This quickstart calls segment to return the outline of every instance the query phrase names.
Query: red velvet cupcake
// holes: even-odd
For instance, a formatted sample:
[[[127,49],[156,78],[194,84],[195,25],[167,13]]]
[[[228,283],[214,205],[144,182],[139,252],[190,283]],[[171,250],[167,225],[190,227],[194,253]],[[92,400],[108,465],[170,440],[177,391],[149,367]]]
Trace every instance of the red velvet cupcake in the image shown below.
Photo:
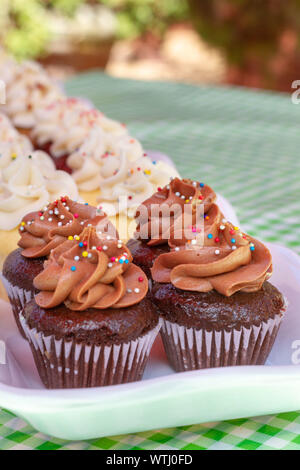
[[[43,263],[49,255],[51,251],[69,238],[79,235],[86,226],[90,224],[97,226],[99,230],[115,230],[104,213],[98,213],[96,208],[83,204],[72,201],[67,197],[62,197],[61,199],[50,204],[46,207],[44,211],[30,213],[23,218],[19,229],[20,237],[19,243],[20,248],[9,254],[4,263],[2,274],[2,280],[7,292],[18,327],[22,335],[24,336],[19,320],[19,314],[25,303],[31,300],[36,292],[36,290],[33,285],[33,280],[43,268]]]
[[[129,250],[119,241],[110,237],[99,238],[94,227],[86,227],[80,237],[80,241],[68,240],[52,251],[49,258],[44,264],[44,269],[34,280],[34,287],[40,291],[31,302],[26,304],[21,322],[30,344],[40,377],[47,388],[71,388],[110,385],[140,380],[142,376],[153,342],[159,330],[159,318],[150,301],[146,296],[148,289],[148,281],[143,271],[132,263],[132,257]]]
[[[87,135],[91,125],[95,119],[92,114],[91,106],[85,101],[74,98],[63,98],[54,101],[46,106],[40,108],[36,110],[36,124],[31,134],[31,138],[36,149],[41,149],[45,151],[52,157],[57,169],[64,170],[71,174],[71,170],[67,164],[67,159],[74,150],[79,147],[82,142]]]
[[[98,110],[92,107],[91,103],[85,100],[72,97],[68,98],[64,97],[36,110],[36,123],[31,135],[35,148],[45,150],[52,157],[57,168],[71,173],[72,171],[67,162],[68,157],[79,148],[88,137],[92,128],[98,128],[102,129],[113,136],[122,136],[128,134],[126,127],[119,122],[111,120]]]

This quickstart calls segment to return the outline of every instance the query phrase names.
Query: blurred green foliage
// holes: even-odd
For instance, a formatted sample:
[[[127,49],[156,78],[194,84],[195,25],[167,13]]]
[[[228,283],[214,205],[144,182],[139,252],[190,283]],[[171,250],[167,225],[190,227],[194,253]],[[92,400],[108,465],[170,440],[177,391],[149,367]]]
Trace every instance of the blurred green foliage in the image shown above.
[[[223,49],[229,61],[241,65],[251,57],[267,60],[275,53],[283,31],[299,31],[300,23],[300,0],[117,0],[0,0],[0,39],[13,54],[19,57],[34,57],[44,52],[51,37],[47,20],[53,12],[58,12],[63,16],[72,17],[83,4],[96,5],[102,4],[114,12],[118,20],[116,35],[120,38],[135,38],[147,32],[151,32],[158,36],[163,35],[166,29],[170,24],[187,20],[193,21],[201,36],[209,43]]]
[[[188,9],[187,0],[0,0],[0,40],[12,54],[20,58],[33,58],[43,53],[51,36],[47,23],[47,16],[53,12],[57,12],[68,17],[74,15],[79,7],[85,3],[92,5],[100,3],[111,9],[116,15],[118,23],[116,34],[118,38],[134,38],[148,31],[161,35],[170,24],[188,18]]]
[[[34,57],[40,54],[44,49],[45,45],[49,39],[49,33],[44,16],[44,10],[40,2],[35,0],[0,0],[0,37],[1,41],[9,51],[17,57],[21,58],[28,57]]]
[[[160,36],[164,33],[167,27],[171,24],[188,19],[189,12],[187,0],[102,0],[101,3],[113,9],[117,16],[118,20],[118,29],[117,33],[119,38],[132,38],[137,37],[146,32],[150,31]]]
[[[71,16],[74,14],[79,6],[84,3],[88,3],[84,0],[44,0],[43,3],[50,8],[61,12],[66,15]]]

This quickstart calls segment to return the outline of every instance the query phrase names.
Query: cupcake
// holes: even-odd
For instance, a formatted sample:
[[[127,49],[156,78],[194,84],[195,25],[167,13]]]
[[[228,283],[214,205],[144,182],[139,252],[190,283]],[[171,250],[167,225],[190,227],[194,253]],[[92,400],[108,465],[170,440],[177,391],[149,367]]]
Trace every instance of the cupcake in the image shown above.
[[[0,259],[1,267],[5,256],[17,247],[18,236],[18,227],[24,215],[29,212],[42,210],[49,202],[54,200],[61,196],[63,187],[63,192],[76,201],[78,197],[77,186],[71,176],[64,172],[56,170],[51,158],[46,153],[39,151],[28,154],[17,154],[11,151],[17,146],[8,144],[4,144],[0,142],[0,169],[1,173],[0,186]]]
[[[21,319],[22,324],[32,350],[36,365],[42,381],[47,388],[68,388],[89,387],[118,384],[140,380],[142,376],[152,344],[159,330],[159,319],[147,297],[148,281],[143,271],[132,263],[130,251],[119,241],[109,236],[99,238],[94,227],[86,227],[80,237],[80,242],[74,240],[65,242],[52,251],[49,258],[44,264],[44,268],[34,280],[34,286],[39,292],[32,301],[26,304]]]
[[[109,230],[115,235],[114,231],[105,214],[98,214],[96,208],[75,202],[67,197],[63,197],[49,204],[41,211],[30,212],[23,218],[19,228],[19,248],[11,252],[7,257],[3,265],[2,280],[5,287],[11,304],[15,319],[21,333],[23,332],[19,319],[19,315],[25,303],[32,299],[36,291],[33,285],[33,280],[42,269],[44,262],[53,249],[57,247],[68,239],[78,238],[83,229],[90,224],[97,227],[97,230],[105,232]]]
[[[18,62],[11,56],[7,54],[5,50],[1,47],[0,48],[0,79],[6,83],[7,83],[11,82],[14,76],[18,66]]]
[[[209,226],[204,223],[204,230],[189,240],[185,236],[169,239],[170,252],[162,254],[155,260],[151,273],[154,281],[151,296],[160,313],[163,320],[161,333],[165,349],[170,363],[175,370],[179,371],[226,366],[264,364],[274,342],[286,308],[286,303],[281,293],[268,280],[272,273],[272,259],[269,250],[260,242],[245,234],[224,219],[220,211],[214,207]]]
[[[6,169],[11,162],[19,155],[28,155],[32,153],[33,147],[30,140],[26,136],[21,134],[16,130],[7,116],[0,112],[0,170]]]
[[[15,128],[10,120],[4,113],[0,113],[0,145],[4,144],[5,143],[13,143],[14,141],[27,143],[27,145],[32,151],[32,146],[29,139],[19,133],[18,132]]]
[[[150,279],[151,277],[150,269],[158,256],[169,251],[168,241],[175,226],[175,220],[177,229],[181,227],[184,220],[183,214],[189,219],[186,225],[190,226],[191,230],[196,230],[195,225],[195,221],[196,215],[200,213],[209,221],[209,212],[216,198],[214,191],[208,185],[187,179],[182,179],[176,178],[172,179],[164,188],[159,187],[156,193],[142,203],[137,210],[136,215],[137,227],[135,237],[128,242],[128,246],[132,253],[135,264],[141,267]]]
[[[50,105],[37,109],[35,114],[37,122],[32,133],[32,137],[36,148],[41,148],[47,151],[54,160],[57,168],[72,172],[66,161],[69,155],[76,151],[84,142],[92,128],[98,127],[105,132],[115,136],[124,135],[127,133],[126,127],[115,121],[111,120],[99,111],[93,108],[86,101],[74,98],[67,98],[57,100]]]
[[[36,62],[29,61],[25,61],[21,63],[14,63],[14,67],[10,67],[11,72],[8,77],[6,73],[2,78],[0,72],[0,78],[3,79],[6,85],[6,102],[3,108],[5,113],[8,115],[19,132],[24,133],[29,136],[32,128],[36,125],[35,111],[41,107],[44,107],[56,100],[64,96],[58,85],[51,80],[45,70]]]
[[[143,201],[151,196],[158,186],[163,186],[168,183],[171,176],[178,176],[177,170],[161,161],[154,161],[149,158],[143,149],[139,141],[127,135],[117,136],[106,133],[98,127],[93,127],[80,148],[70,155],[66,162],[72,170],[72,175],[78,186],[81,198],[94,205],[99,204],[116,225],[123,239],[127,239],[134,234],[135,229],[134,216],[137,208]]]
[[[18,155],[28,156],[33,153],[33,148],[31,143],[29,139],[24,135],[20,134],[15,131],[15,135],[11,137],[6,139],[4,138],[0,140],[0,170],[7,168],[11,161],[15,160]],[[0,134],[2,129],[0,124]]]

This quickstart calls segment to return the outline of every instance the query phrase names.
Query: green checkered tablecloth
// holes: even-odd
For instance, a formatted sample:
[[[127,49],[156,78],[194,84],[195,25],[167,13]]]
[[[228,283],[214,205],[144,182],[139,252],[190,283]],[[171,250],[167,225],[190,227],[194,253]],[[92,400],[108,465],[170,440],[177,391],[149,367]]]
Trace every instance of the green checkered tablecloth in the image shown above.
[[[274,241],[290,247],[300,253],[300,224],[299,211],[300,189],[300,106],[292,104],[290,96],[271,93],[255,92],[237,88],[198,87],[180,84],[142,82],[114,79],[95,72],[76,77],[67,83],[67,90],[71,95],[87,97],[109,116],[127,123],[132,134],[141,140],[145,148],[162,151],[173,157],[181,174],[206,182],[229,199],[235,207],[243,227],[251,234],[265,240]],[[0,413],[0,449],[205,449],[300,449],[300,412],[284,413],[274,416],[268,416],[145,432],[136,434],[110,437],[81,442],[66,442],[38,433],[23,421],[3,409]]]

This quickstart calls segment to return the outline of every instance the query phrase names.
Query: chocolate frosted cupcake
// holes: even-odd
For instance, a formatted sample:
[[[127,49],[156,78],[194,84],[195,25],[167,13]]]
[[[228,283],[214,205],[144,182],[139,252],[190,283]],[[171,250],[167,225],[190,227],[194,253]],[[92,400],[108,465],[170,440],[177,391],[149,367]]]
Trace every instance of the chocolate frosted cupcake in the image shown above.
[[[216,194],[208,185],[187,179],[173,178],[170,183],[163,188],[158,188],[158,191],[151,197],[143,202],[137,211],[136,216],[137,226],[135,238],[128,241],[128,246],[132,253],[133,257],[134,263],[141,267],[150,279],[151,277],[150,269],[158,256],[169,251],[168,241],[172,233],[184,225],[189,226],[195,231],[195,221],[200,212],[207,217],[207,213],[216,198]]]
[[[30,213],[24,217],[19,228],[20,238],[18,244],[20,248],[15,250],[9,254],[4,263],[2,275],[2,280],[8,295],[10,301],[17,325],[22,335],[24,336],[19,320],[19,314],[25,303],[31,300],[36,292],[36,290],[33,285],[33,280],[43,268],[43,263],[49,255],[51,251],[69,238],[78,237],[84,228],[90,224],[97,226],[98,230],[107,231],[108,229],[115,230],[104,213],[97,213],[97,209],[91,206],[75,202],[66,197],[62,197],[61,199],[49,204],[43,211]]]
[[[214,205],[211,211],[209,223],[204,225],[204,230],[190,239],[181,239],[170,238],[171,251],[161,255],[157,258],[151,271],[154,283],[151,295],[163,318],[161,334],[169,361],[176,371],[181,371],[223,366],[263,364],[271,350],[286,308],[285,300],[279,291],[267,281],[272,273],[272,261],[270,252],[262,243],[245,234],[224,219],[218,207]]]
[[[129,382],[141,379],[152,344],[159,330],[159,319],[146,295],[148,290],[148,281],[143,271],[132,263],[132,257],[129,250],[119,241],[110,237],[99,238],[94,227],[86,227],[80,237],[80,241],[68,240],[53,250],[49,258],[44,264],[44,269],[34,280],[35,288],[40,291],[31,302],[27,303],[21,321],[32,350],[41,379],[47,388],[67,388],[100,386]]]

